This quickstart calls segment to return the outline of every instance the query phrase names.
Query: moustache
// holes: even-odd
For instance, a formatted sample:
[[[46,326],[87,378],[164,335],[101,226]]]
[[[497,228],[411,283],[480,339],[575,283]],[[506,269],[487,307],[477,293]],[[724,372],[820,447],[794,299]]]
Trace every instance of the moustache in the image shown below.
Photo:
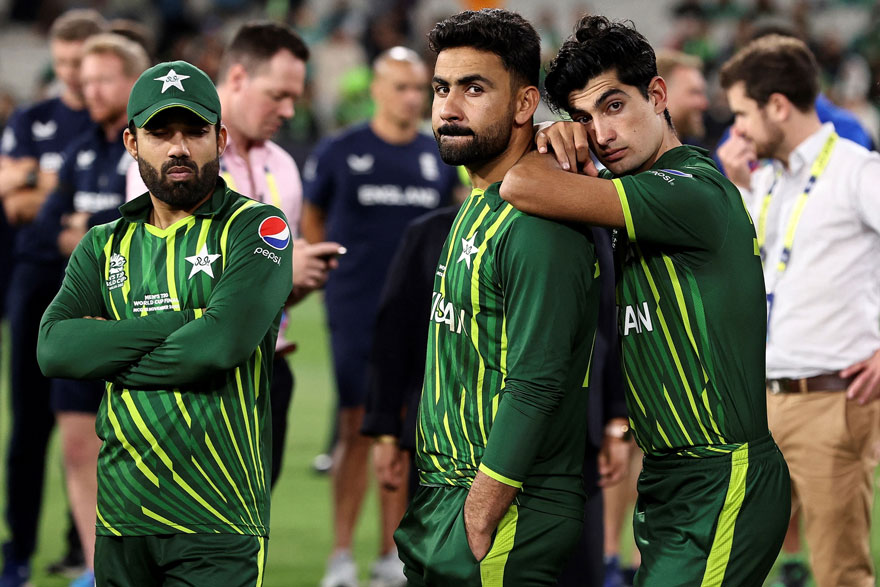
[[[470,128],[449,124],[445,124],[437,129],[437,134],[441,136],[474,136],[474,132]]]
[[[197,173],[198,169],[194,162],[190,160],[186,159],[182,159],[172,158],[172,159],[163,164],[161,170],[163,174],[168,172],[168,170],[174,167],[186,167]]]

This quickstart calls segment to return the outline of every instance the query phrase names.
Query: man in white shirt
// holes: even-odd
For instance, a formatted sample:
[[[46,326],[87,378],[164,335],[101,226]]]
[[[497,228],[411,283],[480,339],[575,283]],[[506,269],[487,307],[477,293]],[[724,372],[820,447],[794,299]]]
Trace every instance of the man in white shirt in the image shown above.
[[[814,57],[800,40],[771,35],[752,42],[725,64],[720,77],[736,120],[731,138],[718,152],[730,178],[740,187],[756,228],[756,246],[761,250],[768,303],[767,373],[769,426],[790,467],[793,493],[793,513],[802,508],[813,573],[818,587],[876,585],[869,546],[875,453],[880,437],[880,307],[877,259],[880,252],[880,201],[876,198],[880,177],[880,156],[836,134],[832,125],[819,122],[814,105],[818,89],[818,69]]]

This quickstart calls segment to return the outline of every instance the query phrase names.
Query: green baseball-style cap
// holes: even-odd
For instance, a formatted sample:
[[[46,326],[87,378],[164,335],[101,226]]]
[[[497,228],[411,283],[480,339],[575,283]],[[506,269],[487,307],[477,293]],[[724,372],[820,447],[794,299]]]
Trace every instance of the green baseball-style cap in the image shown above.
[[[168,108],[179,107],[188,109],[210,124],[215,124],[220,120],[221,106],[216,89],[211,79],[200,69],[185,61],[161,62],[142,73],[131,90],[127,108],[129,122],[133,121],[137,127],[142,128],[157,113]]]

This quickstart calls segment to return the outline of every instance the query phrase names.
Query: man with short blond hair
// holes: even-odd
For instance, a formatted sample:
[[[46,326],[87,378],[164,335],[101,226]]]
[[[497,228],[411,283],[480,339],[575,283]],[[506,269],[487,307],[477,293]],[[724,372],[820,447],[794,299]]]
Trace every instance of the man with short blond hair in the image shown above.
[[[668,108],[675,129],[680,139],[685,142],[692,141],[698,142],[706,136],[703,116],[709,105],[706,90],[706,81],[704,77],[702,60],[698,57],[669,49],[662,49],[657,52],[656,59],[658,74],[666,81],[669,95]]]
[[[29,563],[35,549],[42,497],[46,448],[54,422],[49,399],[50,381],[41,374],[36,361],[37,334],[40,317],[60,283],[63,265],[52,242],[45,246],[40,228],[33,222],[56,184],[65,150],[76,137],[91,131],[93,124],[85,107],[79,76],[82,47],[88,38],[105,30],[105,20],[95,10],[71,10],[61,15],[52,25],[49,36],[52,66],[61,90],[60,95],[16,110],[4,131],[0,151],[0,201],[10,225],[17,226],[12,252],[14,265],[10,275],[6,308],[10,324],[10,356],[11,430],[6,461],[5,490],[6,518],[10,535],[3,547],[3,569],[0,585],[16,586],[26,582],[30,573]],[[69,554],[64,559],[76,559]]]
[[[125,202],[126,173],[131,161],[122,141],[122,133],[126,126],[126,107],[131,89],[138,77],[150,64],[142,46],[120,35],[104,33],[90,38],[83,47],[80,80],[87,110],[95,126],[74,141],[65,153],[65,162],[59,172],[58,186],[49,197],[37,220],[46,249],[55,246],[55,254],[65,262],[89,228],[119,218],[118,206]],[[50,402],[59,426],[69,501],[82,545],[87,570],[80,580],[85,586],[93,579],[95,528],[95,507],[97,490],[96,469],[101,442],[95,433],[96,416],[104,391],[102,382],[55,379],[52,383]]]

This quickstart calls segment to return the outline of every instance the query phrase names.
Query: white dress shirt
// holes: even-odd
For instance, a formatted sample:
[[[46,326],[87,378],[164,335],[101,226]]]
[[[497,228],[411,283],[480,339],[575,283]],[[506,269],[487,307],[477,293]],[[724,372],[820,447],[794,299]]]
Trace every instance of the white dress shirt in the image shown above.
[[[750,191],[742,193],[757,228],[765,196],[772,187],[772,199],[767,210],[764,267],[765,286],[773,299],[769,317],[767,351],[767,378],[801,378],[837,371],[870,356],[880,348],[880,156],[846,139],[838,138],[826,167],[811,190],[798,223],[787,267],[781,274],[777,268],[794,206],[807,185],[813,165],[833,130],[832,123],[826,123],[792,152],[787,170],[778,160],[752,173]]]

